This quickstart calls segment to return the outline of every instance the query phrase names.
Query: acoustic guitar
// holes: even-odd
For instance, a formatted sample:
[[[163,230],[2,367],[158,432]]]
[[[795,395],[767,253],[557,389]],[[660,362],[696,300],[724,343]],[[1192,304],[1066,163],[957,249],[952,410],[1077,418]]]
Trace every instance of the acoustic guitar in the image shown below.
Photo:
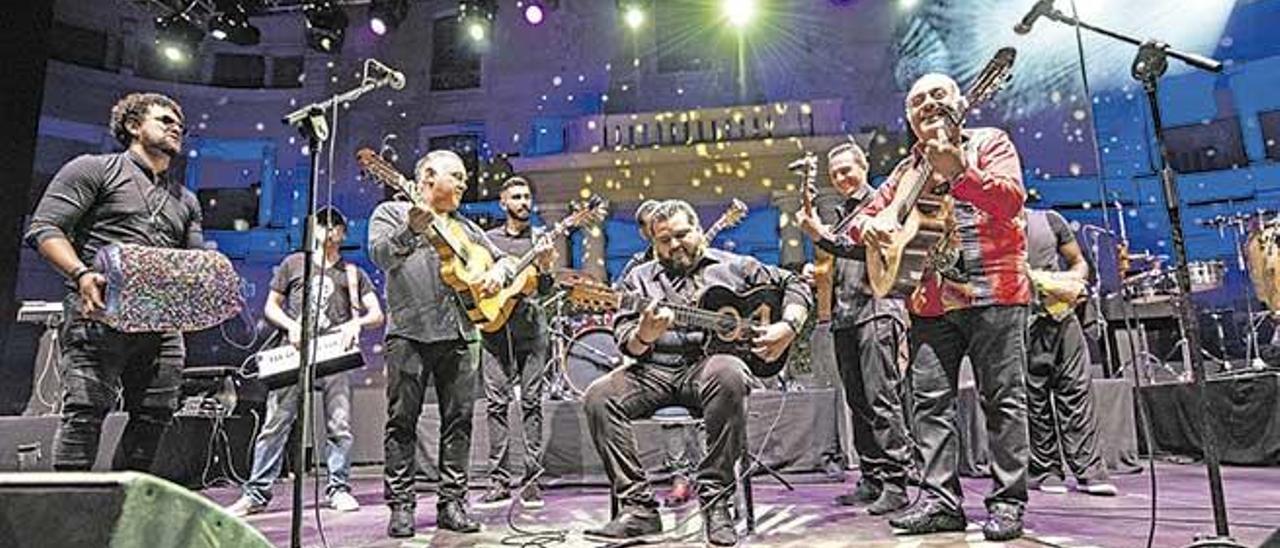
[[[790,348],[774,360],[766,361],[750,350],[754,327],[762,327],[781,321],[783,309],[783,292],[775,286],[761,286],[739,293],[721,286],[711,286],[703,293],[696,306],[681,305],[663,301],[658,304],[674,311],[674,325],[702,330],[708,334],[705,341],[707,354],[728,353],[742,359],[755,377],[770,378],[780,372],[786,364]],[[571,303],[578,307],[600,313],[613,312],[637,312],[649,306],[655,300],[632,294],[625,294],[599,283],[579,283],[571,286],[567,297]]]
[[[736,198],[731,201],[730,207],[705,231],[705,238],[707,242],[711,242],[724,229],[731,228],[739,224],[745,216],[748,211],[747,204]]]
[[[835,256],[815,246],[814,251],[814,271],[813,275],[815,290],[817,320],[821,322],[830,321],[833,309],[834,275]],[[814,203],[817,193],[816,181],[818,174],[818,157],[811,152],[806,152],[799,165],[803,169],[802,194],[802,202],[801,209],[812,218],[818,218]]]
[[[953,211],[953,201],[949,195],[936,193],[930,189],[935,173],[928,160],[923,160],[902,175],[893,200],[885,209],[876,214],[877,218],[891,218],[900,228],[892,233],[888,242],[875,246],[868,246],[866,258],[870,288],[876,297],[884,297],[892,293],[907,296],[915,290],[927,269],[942,264],[953,264],[943,256],[953,255],[946,250],[948,223]],[[968,109],[976,108],[990,99],[1011,77],[1016,51],[1010,47],[1000,49],[979,75],[966,94]],[[967,112],[949,112],[950,123],[957,126],[963,125]],[[846,225],[849,219],[843,219],[838,225]]]
[[[534,263],[537,249],[536,245],[518,259],[515,266],[511,271],[515,273],[507,279],[497,293],[480,299],[477,304],[486,319],[477,323],[481,330],[490,333],[498,331],[505,325],[521,296],[532,294],[537,287],[538,277],[538,270]],[[602,198],[594,194],[586,204],[576,208],[566,217],[554,225],[553,229],[537,237],[541,239],[555,239],[565,235],[571,229],[602,221],[607,214],[607,207]]]
[[[482,291],[482,282],[497,262],[487,248],[472,241],[460,223],[447,217],[433,215],[429,227],[424,235],[440,257],[442,280],[460,296],[469,319],[475,323],[496,321],[500,308],[491,306],[481,307],[480,303],[493,296]],[[417,190],[417,185],[371,149],[363,148],[356,152],[357,164],[377,182],[408,198],[413,204],[426,211],[431,212],[424,198]]]
[[[1085,284],[1072,280],[1065,280],[1060,277],[1061,273],[1034,269],[1029,271],[1029,275],[1035,290],[1037,312],[1057,322],[1061,322],[1073,313],[1084,296]],[[1065,292],[1069,294],[1071,298],[1065,298],[1058,296]]]

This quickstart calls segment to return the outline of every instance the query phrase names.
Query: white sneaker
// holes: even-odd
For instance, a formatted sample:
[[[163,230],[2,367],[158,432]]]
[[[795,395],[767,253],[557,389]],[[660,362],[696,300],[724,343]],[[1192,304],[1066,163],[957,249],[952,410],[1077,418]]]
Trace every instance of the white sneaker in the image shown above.
[[[352,512],[358,510],[360,506],[359,502],[349,493],[345,491],[338,491],[329,497],[329,506],[333,509],[343,512]]]
[[[266,504],[256,502],[255,500],[247,496],[243,496],[235,502],[225,508],[227,512],[236,517],[243,517],[264,512],[268,508]]]
[[[1098,496],[1113,497],[1118,495],[1118,489],[1114,484],[1107,482],[1097,483],[1079,482],[1077,486],[1078,490],[1089,495]]]

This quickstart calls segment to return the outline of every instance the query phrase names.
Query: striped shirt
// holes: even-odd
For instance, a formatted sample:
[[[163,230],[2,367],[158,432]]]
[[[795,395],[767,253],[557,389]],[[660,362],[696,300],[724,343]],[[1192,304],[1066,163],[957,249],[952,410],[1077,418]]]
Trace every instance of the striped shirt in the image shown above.
[[[963,130],[962,136],[968,161],[968,169],[951,183],[951,194],[954,199],[953,217],[949,219],[951,248],[959,251],[959,271],[969,278],[965,283],[944,278],[931,269],[926,271],[922,281],[908,301],[911,314],[927,317],[937,317],[954,310],[994,305],[1025,305],[1031,301],[1031,287],[1027,272],[1027,242],[1024,225],[1020,217],[1026,195],[1022,181],[1020,161],[1014,144],[1003,131],[993,128]],[[923,157],[923,144],[917,144],[910,156],[899,163],[860,216],[873,216],[891,204],[902,178],[914,175],[914,168]],[[860,241],[860,235],[855,228],[849,236]]]

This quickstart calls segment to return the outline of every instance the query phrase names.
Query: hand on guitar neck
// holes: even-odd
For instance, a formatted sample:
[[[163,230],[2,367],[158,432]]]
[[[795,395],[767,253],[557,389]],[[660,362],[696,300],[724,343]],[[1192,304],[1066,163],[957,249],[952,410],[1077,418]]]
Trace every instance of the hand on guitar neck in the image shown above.
[[[676,322],[675,311],[657,300],[653,300],[641,311],[637,331],[627,343],[629,351],[634,354],[641,354],[656,343],[661,336]],[[786,352],[797,334],[790,323],[782,321],[759,325],[751,325],[750,351],[765,362],[775,362]]]
[[[954,128],[956,134],[959,135],[959,126],[949,126],[950,121],[945,118],[934,132],[933,138],[925,141],[923,150],[926,159],[932,167],[933,171],[931,189],[939,193],[945,193],[944,189],[948,189],[950,182],[961,176],[967,169],[967,164],[963,150],[957,142],[949,134],[949,129]]]

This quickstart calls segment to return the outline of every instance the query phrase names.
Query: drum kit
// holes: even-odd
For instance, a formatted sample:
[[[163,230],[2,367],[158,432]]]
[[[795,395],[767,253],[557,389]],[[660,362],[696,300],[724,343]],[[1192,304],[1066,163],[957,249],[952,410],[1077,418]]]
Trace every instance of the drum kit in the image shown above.
[[[1259,365],[1258,330],[1261,322],[1280,314],[1280,218],[1275,211],[1261,210],[1213,217],[1199,221],[1200,226],[1217,229],[1221,237],[1226,238],[1229,233],[1234,235],[1237,269],[1249,277],[1256,298],[1265,304],[1267,310],[1255,311],[1253,295],[1244,299],[1248,322],[1245,344],[1245,364]],[[1128,254],[1121,245],[1120,267],[1123,277],[1121,287],[1124,300],[1134,307],[1157,307],[1173,309],[1178,292],[1176,269],[1166,265],[1169,256],[1146,253]],[[1203,294],[1223,288],[1230,266],[1222,260],[1190,261],[1187,266],[1191,294]],[[1224,320],[1229,321],[1235,314],[1235,308],[1205,311],[1208,317],[1215,324],[1219,343],[1219,357],[1202,350],[1209,359],[1218,363],[1226,370],[1232,369],[1226,355]],[[1174,374],[1179,379],[1186,374]]]
[[[596,314],[584,312],[573,308],[564,297],[564,291],[559,291],[543,304],[550,313],[552,350],[547,367],[551,375],[551,393],[553,398],[580,398],[591,383],[622,364],[623,360],[614,340],[613,313]],[[573,269],[562,269],[555,274],[557,287],[562,288],[586,281],[600,283],[593,277]]]

